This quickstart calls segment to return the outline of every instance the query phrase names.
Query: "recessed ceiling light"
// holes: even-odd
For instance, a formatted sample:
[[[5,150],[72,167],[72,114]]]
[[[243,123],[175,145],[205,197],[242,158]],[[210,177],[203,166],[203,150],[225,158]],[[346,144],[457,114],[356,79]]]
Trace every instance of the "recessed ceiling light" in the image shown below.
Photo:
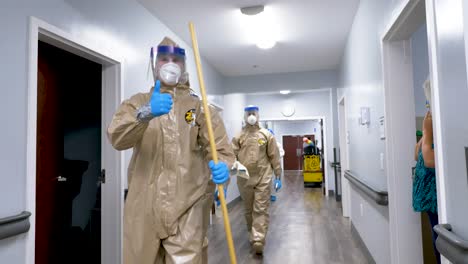
[[[280,94],[286,95],[290,93],[292,91],[288,90],[282,90],[281,89]]]

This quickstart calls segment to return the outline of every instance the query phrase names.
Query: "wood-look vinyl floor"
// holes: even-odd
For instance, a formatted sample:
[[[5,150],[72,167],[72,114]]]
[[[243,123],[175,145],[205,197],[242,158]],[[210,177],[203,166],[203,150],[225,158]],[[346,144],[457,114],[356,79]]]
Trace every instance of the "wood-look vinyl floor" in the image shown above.
[[[252,252],[245,223],[242,202],[237,203],[230,211],[231,225],[238,263],[243,264],[257,263],[280,264],[291,263],[295,264],[310,263],[324,264],[353,263],[362,264],[367,263],[363,253],[351,236],[349,219],[342,217],[341,204],[336,202],[333,196],[329,198],[324,197],[320,188],[304,188],[302,173],[297,171],[286,171],[283,180],[283,189],[277,193],[277,201],[273,202],[270,208],[270,224],[263,256],[258,256]],[[219,211],[208,232],[209,240],[209,264],[230,263],[229,254],[226,242],[222,217]]]

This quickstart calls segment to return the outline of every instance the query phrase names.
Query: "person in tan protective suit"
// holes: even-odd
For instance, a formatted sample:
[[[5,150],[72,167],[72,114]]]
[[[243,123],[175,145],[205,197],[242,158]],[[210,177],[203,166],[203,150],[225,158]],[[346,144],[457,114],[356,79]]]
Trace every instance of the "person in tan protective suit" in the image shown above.
[[[226,183],[229,178],[229,169],[235,160],[222,120],[213,108],[212,120],[215,140],[220,162],[216,164],[212,161],[207,128],[201,100],[189,89],[187,74],[185,74],[185,51],[169,38],[165,38],[159,45],[154,70],[156,83],[149,93],[140,93],[123,102],[115,114],[108,130],[108,138],[115,149],[122,150],[133,148],[133,154],[128,169],[129,190],[125,205],[124,218],[124,264],[182,263],[207,263],[207,240],[206,236],[215,185]]]
[[[259,123],[258,107],[254,106],[249,106],[245,108],[245,117],[246,124],[239,136],[234,137],[232,141],[233,149],[238,161],[246,167],[249,173],[249,179],[242,178],[238,177],[237,182],[240,193],[245,205],[245,217],[250,235],[249,239],[252,244],[254,251],[258,254],[262,254],[265,243],[269,220],[269,210],[272,180],[274,171],[276,178],[275,185],[281,188],[281,181],[280,177],[282,173],[279,150],[274,136],[266,129],[260,128]]]

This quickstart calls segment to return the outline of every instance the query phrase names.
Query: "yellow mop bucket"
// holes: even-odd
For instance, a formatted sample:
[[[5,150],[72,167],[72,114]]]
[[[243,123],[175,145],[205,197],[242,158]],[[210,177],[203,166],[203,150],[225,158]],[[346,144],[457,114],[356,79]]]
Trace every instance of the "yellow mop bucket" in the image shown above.
[[[320,164],[321,160],[319,155],[304,155],[303,169],[303,173],[304,183],[322,183],[323,181],[323,172],[320,167]]]

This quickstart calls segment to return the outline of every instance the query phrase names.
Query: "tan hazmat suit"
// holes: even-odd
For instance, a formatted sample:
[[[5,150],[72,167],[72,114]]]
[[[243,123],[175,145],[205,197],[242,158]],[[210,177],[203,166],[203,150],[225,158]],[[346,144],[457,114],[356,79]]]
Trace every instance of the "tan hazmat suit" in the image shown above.
[[[256,125],[247,124],[239,136],[234,137],[232,141],[233,149],[238,161],[246,167],[250,176],[248,180],[238,177],[237,182],[240,193],[245,205],[245,217],[250,235],[249,239],[251,243],[260,247],[256,249],[258,254],[262,252],[266,237],[269,221],[269,212],[271,189],[273,175],[273,171],[278,178],[282,172],[279,150],[274,136],[267,130],[259,127],[258,121]]]
[[[115,114],[108,130],[108,138],[116,150],[134,149],[128,169],[129,190],[124,211],[124,264],[185,263],[207,263],[207,241],[206,237],[215,186],[211,180],[208,163],[212,158],[210,150],[207,127],[201,100],[193,94],[188,86],[180,84],[175,87],[166,87],[161,84],[161,93],[168,93],[172,95],[173,105],[169,114],[155,117],[148,122],[139,121],[136,111],[149,102],[153,89],[148,93],[140,93],[123,102]],[[227,163],[229,167],[234,163],[235,158],[228,140],[223,122],[216,110],[211,108],[213,128],[219,159]]]

